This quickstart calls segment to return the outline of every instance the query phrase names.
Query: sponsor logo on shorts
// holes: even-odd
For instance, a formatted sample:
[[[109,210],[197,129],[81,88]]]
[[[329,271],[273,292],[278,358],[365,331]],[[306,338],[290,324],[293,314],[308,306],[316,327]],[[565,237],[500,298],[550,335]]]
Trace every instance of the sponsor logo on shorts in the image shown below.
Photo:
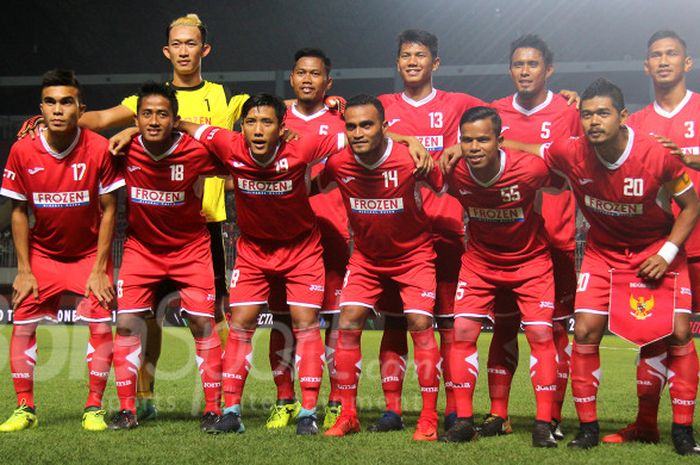
[[[207,294],[206,297],[206,301],[215,301],[216,299],[216,295],[214,294]]]
[[[556,391],[556,385],[536,385],[535,390],[537,392],[543,392],[541,391],[547,392],[551,392]]]
[[[353,212],[361,214],[394,214],[403,212],[404,208],[403,202],[403,198],[377,199],[361,199],[350,197],[350,207]]]
[[[525,220],[524,213],[522,208],[509,208],[497,209],[487,208],[469,207],[467,212],[470,219],[477,221],[502,223],[521,222]]]
[[[431,291],[424,291],[421,293],[421,297],[424,297],[429,298],[434,300],[436,298],[435,296],[435,292]]]
[[[309,286],[309,290],[313,292],[324,292],[324,288],[325,289],[323,285],[313,284]]]
[[[131,202],[147,205],[170,207],[182,205],[185,203],[185,192],[181,191],[164,191],[154,190],[136,187],[131,187]]]
[[[672,398],[672,405],[692,406],[695,405],[695,401],[691,399],[689,400],[684,399]]]
[[[554,309],[555,307],[553,302],[551,301],[540,301],[539,308],[541,308]]]
[[[610,216],[638,216],[643,215],[643,204],[627,203],[621,203],[595,198],[585,194],[584,203],[586,207],[594,212]]]
[[[692,292],[690,288],[685,287],[681,287],[680,289],[680,293],[681,295],[685,295],[692,296]]]
[[[82,191],[60,192],[37,192],[33,193],[34,206],[38,208],[56,208],[75,207],[88,205],[90,201],[89,191],[84,190]]]
[[[292,180],[267,181],[268,180],[251,180],[242,178],[238,178],[237,181],[238,187],[241,192],[252,195],[284,195],[290,193],[293,188],[293,184]]]
[[[596,400],[596,396],[579,397],[575,397],[574,395],[573,399],[575,403],[584,403],[593,402]]]
[[[415,136],[428,151],[438,151],[443,150],[443,135],[419,136]]]

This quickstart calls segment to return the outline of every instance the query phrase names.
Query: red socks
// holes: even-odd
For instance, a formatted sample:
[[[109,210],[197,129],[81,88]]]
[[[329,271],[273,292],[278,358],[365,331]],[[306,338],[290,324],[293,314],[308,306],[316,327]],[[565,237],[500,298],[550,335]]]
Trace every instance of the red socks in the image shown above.
[[[295,399],[294,382],[293,363],[295,351],[295,343],[293,334],[289,327],[284,326],[281,330],[273,326],[270,333],[269,350],[269,360],[274,382],[277,388],[277,399]]]
[[[446,397],[446,402],[444,414],[446,416],[456,411],[456,404],[454,396],[453,386],[450,369],[450,354],[454,338],[454,332],[453,328],[441,328],[438,329],[440,336],[440,350],[441,364],[443,373],[444,385]]]
[[[665,385],[667,373],[668,352],[668,346],[667,342],[662,340],[645,346],[640,349],[639,360],[637,367],[637,383],[638,411],[636,424],[644,429],[655,430],[658,426],[657,418],[661,394]]]
[[[699,365],[694,342],[693,340],[682,346],[669,345],[668,358],[668,375],[669,389],[672,405],[673,423],[686,426],[692,426],[694,413],[695,403],[698,387],[698,371]]]
[[[358,382],[361,370],[361,349],[360,345],[362,330],[338,330],[338,339],[335,354],[336,377],[338,384],[337,386],[340,393],[342,405],[342,415],[349,416],[356,416],[357,412],[356,403]]]
[[[10,346],[10,367],[18,404],[34,408],[33,387],[34,373],[37,357],[36,332],[37,324],[21,325],[15,324],[13,328]]]
[[[562,320],[558,321],[553,321],[552,333],[557,357],[557,369],[556,390],[554,394],[554,401],[552,407],[552,418],[560,421],[562,408],[565,398],[569,376],[571,347],[569,346],[568,329],[568,320]]]
[[[223,357],[222,376],[223,380],[224,402],[226,408],[240,404],[244,385],[251,366],[252,356],[252,348],[251,341],[255,330],[247,330],[235,328],[230,328],[229,336]]]
[[[473,417],[473,395],[479,369],[476,342],[481,331],[481,322],[467,318],[459,317],[454,320],[454,339],[449,361],[458,418]]]
[[[530,378],[535,392],[536,406],[536,414],[535,419],[549,423],[552,418],[552,407],[556,387],[557,371],[556,352],[553,341],[552,330],[548,325],[525,325],[525,334],[531,349],[530,362]]]
[[[120,409],[130,411],[135,414],[136,382],[138,371],[142,362],[141,343],[139,336],[122,336],[117,333],[114,343],[114,367],[117,391],[120,403]]]
[[[520,321],[518,316],[496,318],[493,336],[489,349],[487,364],[488,383],[491,406],[490,413],[505,419],[508,415],[508,409],[509,397],[513,376],[518,365],[519,352],[518,347],[518,336]]]
[[[110,323],[100,322],[102,323],[89,323],[89,328],[90,334],[87,349],[86,361],[88,365],[89,378],[89,395],[84,407],[101,407],[104,393],[112,364],[113,348],[113,337]]]
[[[433,328],[431,327],[424,330],[418,331],[411,331],[411,335],[414,345],[414,361],[415,365],[422,398],[422,404],[421,416],[428,416],[437,419],[437,413],[436,409],[440,383],[440,374],[439,370],[440,358],[440,353],[437,346]]]
[[[402,388],[405,375],[408,349],[406,334],[405,328],[385,328],[382,337],[379,354],[381,382],[386,404],[386,410],[401,415]]]
[[[296,370],[299,374],[300,386],[302,393],[302,398],[301,403],[303,408],[307,410],[315,410],[324,369],[325,360],[323,343],[321,339],[319,325],[317,324],[310,327],[302,329],[294,329],[294,335],[297,341],[296,356]]]
[[[337,386],[335,360],[335,349],[337,344],[338,334],[338,330],[329,326],[325,332],[325,337],[324,346],[326,361],[329,377],[330,385],[329,402],[340,402],[341,398]]]
[[[220,339],[213,327],[210,336],[201,338],[195,338],[196,359],[200,375],[204,393],[205,403],[205,412],[215,412],[218,416],[221,412],[220,406],[221,396],[222,351]]]
[[[580,422],[583,423],[597,421],[596,402],[601,373],[600,368],[600,361],[599,348],[597,344],[578,344],[574,341],[571,359],[571,372],[572,392],[576,410]]]

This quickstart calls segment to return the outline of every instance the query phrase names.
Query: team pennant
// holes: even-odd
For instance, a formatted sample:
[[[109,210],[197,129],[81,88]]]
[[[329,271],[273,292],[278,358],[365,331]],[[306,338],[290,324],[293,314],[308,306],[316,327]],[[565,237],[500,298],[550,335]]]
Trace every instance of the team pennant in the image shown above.
[[[676,273],[668,273],[659,281],[646,281],[638,277],[634,270],[611,270],[610,272],[611,277],[610,292],[610,301],[608,325],[610,332],[639,346],[643,346],[673,334],[675,301]]]

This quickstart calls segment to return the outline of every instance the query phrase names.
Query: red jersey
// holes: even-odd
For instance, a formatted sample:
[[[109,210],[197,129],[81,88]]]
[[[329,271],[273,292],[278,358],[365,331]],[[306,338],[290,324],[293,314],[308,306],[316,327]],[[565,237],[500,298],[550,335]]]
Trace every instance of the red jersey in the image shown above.
[[[32,210],[36,221],[30,232],[30,248],[52,257],[63,259],[73,259],[83,257],[96,252],[101,210],[99,196],[116,190],[124,185],[124,181],[113,164],[109,153],[107,139],[87,129],[78,129],[75,141],[64,151],[58,154],[49,146],[42,130],[36,139],[25,138],[12,145],[6,166],[0,194],[18,201],[26,201]]]
[[[311,231],[317,227],[316,218],[311,208],[308,196],[309,166],[323,158],[342,149],[345,139],[343,133],[318,137],[308,137],[288,142],[281,142],[276,151],[267,163],[262,165],[251,156],[246,140],[243,134],[211,126],[202,126],[195,136],[223,162],[234,179],[236,205],[238,225],[243,235],[253,239],[280,242],[289,241]]]
[[[177,250],[196,241],[208,240],[208,231],[206,227],[206,218],[201,211],[201,194],[195,194],[195,185],[201,175],[212,174],[225,174],[226,170],[201,144],[188,135],[178,132],[172,145],[163,155],[153,156],[144,146],[140,135],[134,137],[123,161],[123,171],[127,187],[127,219],[128,223],[127,238],[137,241],[145,246],[158,252]]]
[[[540,189],[548,187],[562,187],[564,180],[558,177],[553,178],[543,160],[536,156],[513,151],[500,150],[500,170],[489,182],[483,182],[475,178],[466,160],[460,161],[447,179],[449,193],[461,203],[469,219],[467,224],[468,238],[465,255],[488,268],[495,266],[512,267],[524,264],[538,256],[549,256],[549,245],[543,223],[543,219],[538,210]]]
[[[505,138],[533,144],[539,144],[567,138],[571,136],[582,136],[582,130],[576,105],[568,105],[566,99],[548,90],[546,101],[528,111],[517,103],[517,93],[493,102],[491,106],[498,111],[503,123],[502,134]],[[542,214],[545,221],[545,229],[554,248],[562,250],[574,250],[576,229],[575,218],[575,206],[573,195],[567,191],[557,195],[543,193]]]
[[[674,110],[670,112],[665,111],[655,102],[628,117],[626,124],[634,128],[639,132],[659,134],[671,139],[686,153],[700,156],[700,94],[687,91],[686,96]],[[685,247],[688,257],[700,257],[700,227],[696,226],[686,242]],[[690,169],[686,171],[695,186],[696,191],[700,192],[700,172]],[[674,203],[674,212],[678,213],[678,207]]]
[[[428,218],[422,210],[417,190],[418,185],[413,172],[415,165],[406,147],[388,140],[386,150],[382,157],[372,166],[366,165],[347,148],[340,153],[329,158],[324,169],[318,177],[319,188],[323,191],[338,187],[342,195],[352,228],[355,246],[365,257],[379,262],[404,256],[419,248],[427,246],[432,254],[432,238]],[[441,190],[443,183],[441,175],[437,167],[426,177],[427,184],[436,191]]]
[[[487,104],[479,99],[464,93],[454,93],[433,89],[430,95],[419,101],[415,101],[403,93],[380,95],[379,99],[385,107],[385,117],[390,127],[390,131],[400,134],[414,136],[421,142],[437,161],[445,148],[459,143],[459,122],[463,113],[470,108]],[[439,234],[462,236],[464,232],[463,213],[458,201],[448,196],[438,197],[425,188],[422,192],[426,214],[430,219],[433,231]]]
[[[663,185],[684,175],[685,167],[679,160],[667,155],[668,150],[647,135],[636,133],[632,128],[628,128],[628,143],[623,153],[615,163],[611,164],[599,157],[591,144],[584,138],[573,138],[555,141],[548,147],[544,146],[544,157],[548,165],[564,174],[567,178],[582,212],[590,224],[587,240],[587,247],[595,247],[597,252],[616,258],[627,249],[638,250],[662,239],[670,233],[674,220],[671,210],[670,201],[672,195],[679,195],[693,186],[689,179],[678,192],[667,192]]]
[[[329,111],[327,107],[312,115],[306,116],[296,110],[296,103],[286,110],[285,126],[297,133],[302,137],[314,137],[340,133],[344,131],[344,122],[339,113]],[[310,204],[319,221],[321,232],[324,236],[329,234],[349,240],[348,225],[348,220],[339,190],[335,190],[324,194],[317,195],[310,198]],[[323,162],[312,166],[312,178],[320,173],[324,166]]]

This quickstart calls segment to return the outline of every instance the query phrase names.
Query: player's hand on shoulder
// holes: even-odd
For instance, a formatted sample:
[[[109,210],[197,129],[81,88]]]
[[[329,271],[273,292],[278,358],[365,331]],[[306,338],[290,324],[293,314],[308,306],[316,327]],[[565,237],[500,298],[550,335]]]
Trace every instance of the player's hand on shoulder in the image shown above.
[[[135,127],[130,127],[132,128],[127,128],[112,136],[109,140],[109,152],[114,156],[126,156],[126,149],[129,145],[133,137],[138,133],[138,129]]]
[[[42,115],[36,115],[24,121],[24,122],[17,133],[16,136],[18,140],[22,139],[28,135],[33,140],[36,136],[40,130],[46,126],[44,119]]]
[[[285,127],[282,135],[282,139],[286,142],[288,142],[299,139],[299,134],[296,132],[290,129]]]
[[[580,97],[577,92],[572,90],[563,89],[559,91],[559,95],[560,95],[566,99],[569,106],[574,105],[578,109],[580,102]]]
[[[92,292],[103,307],[107,307],[114,298],[115,296],[113,285],[107,273],[103,271],[92,270],[89,276],[86,285],[86,289],[84,295],[87,299]]]
[[[438,165],[443,174],[447,174],[451,173],[454,169],[458,161],[462,158],[462,154],[461,149],[459,144],[446,148],[443,152],[441,156],[438,161]]]
[[[641,265],[637,274],[639,277],[648,280],[657,280],[662,278],[665,274],[669,266],[669,264],[664,258],[657,254],[655,254],[646,259]]]
[[[662,144],[665,148],[669,150],[669,154],[676,157],[683,163],[687,166],[691,168],[696,170],[700,170],[700,156],[695,155],[685,154],[679,146],[672,141],[666,137],[658,134],[653,134],[657,141]]]
[[[335,111],[341,115],[343,115],[346,107],[347,101],[343,97],[334,95],[332,96],[327,96],[324,101],[324,104],[330,109]]]
[[[406,138],[409,152],[415,163],[415,168],[413,171],[414,176],[421,178],[425,176],[432,171],[435,165],[431,155],[423,145],[415,137]]]
[[[13,282],[12,289],[13,289],[12,296],[12,305],[14,309],[27,297],[32,294],[35,299],[39,298],[38,285],[36,279],[31,271],[19,272],[18,273]]]

